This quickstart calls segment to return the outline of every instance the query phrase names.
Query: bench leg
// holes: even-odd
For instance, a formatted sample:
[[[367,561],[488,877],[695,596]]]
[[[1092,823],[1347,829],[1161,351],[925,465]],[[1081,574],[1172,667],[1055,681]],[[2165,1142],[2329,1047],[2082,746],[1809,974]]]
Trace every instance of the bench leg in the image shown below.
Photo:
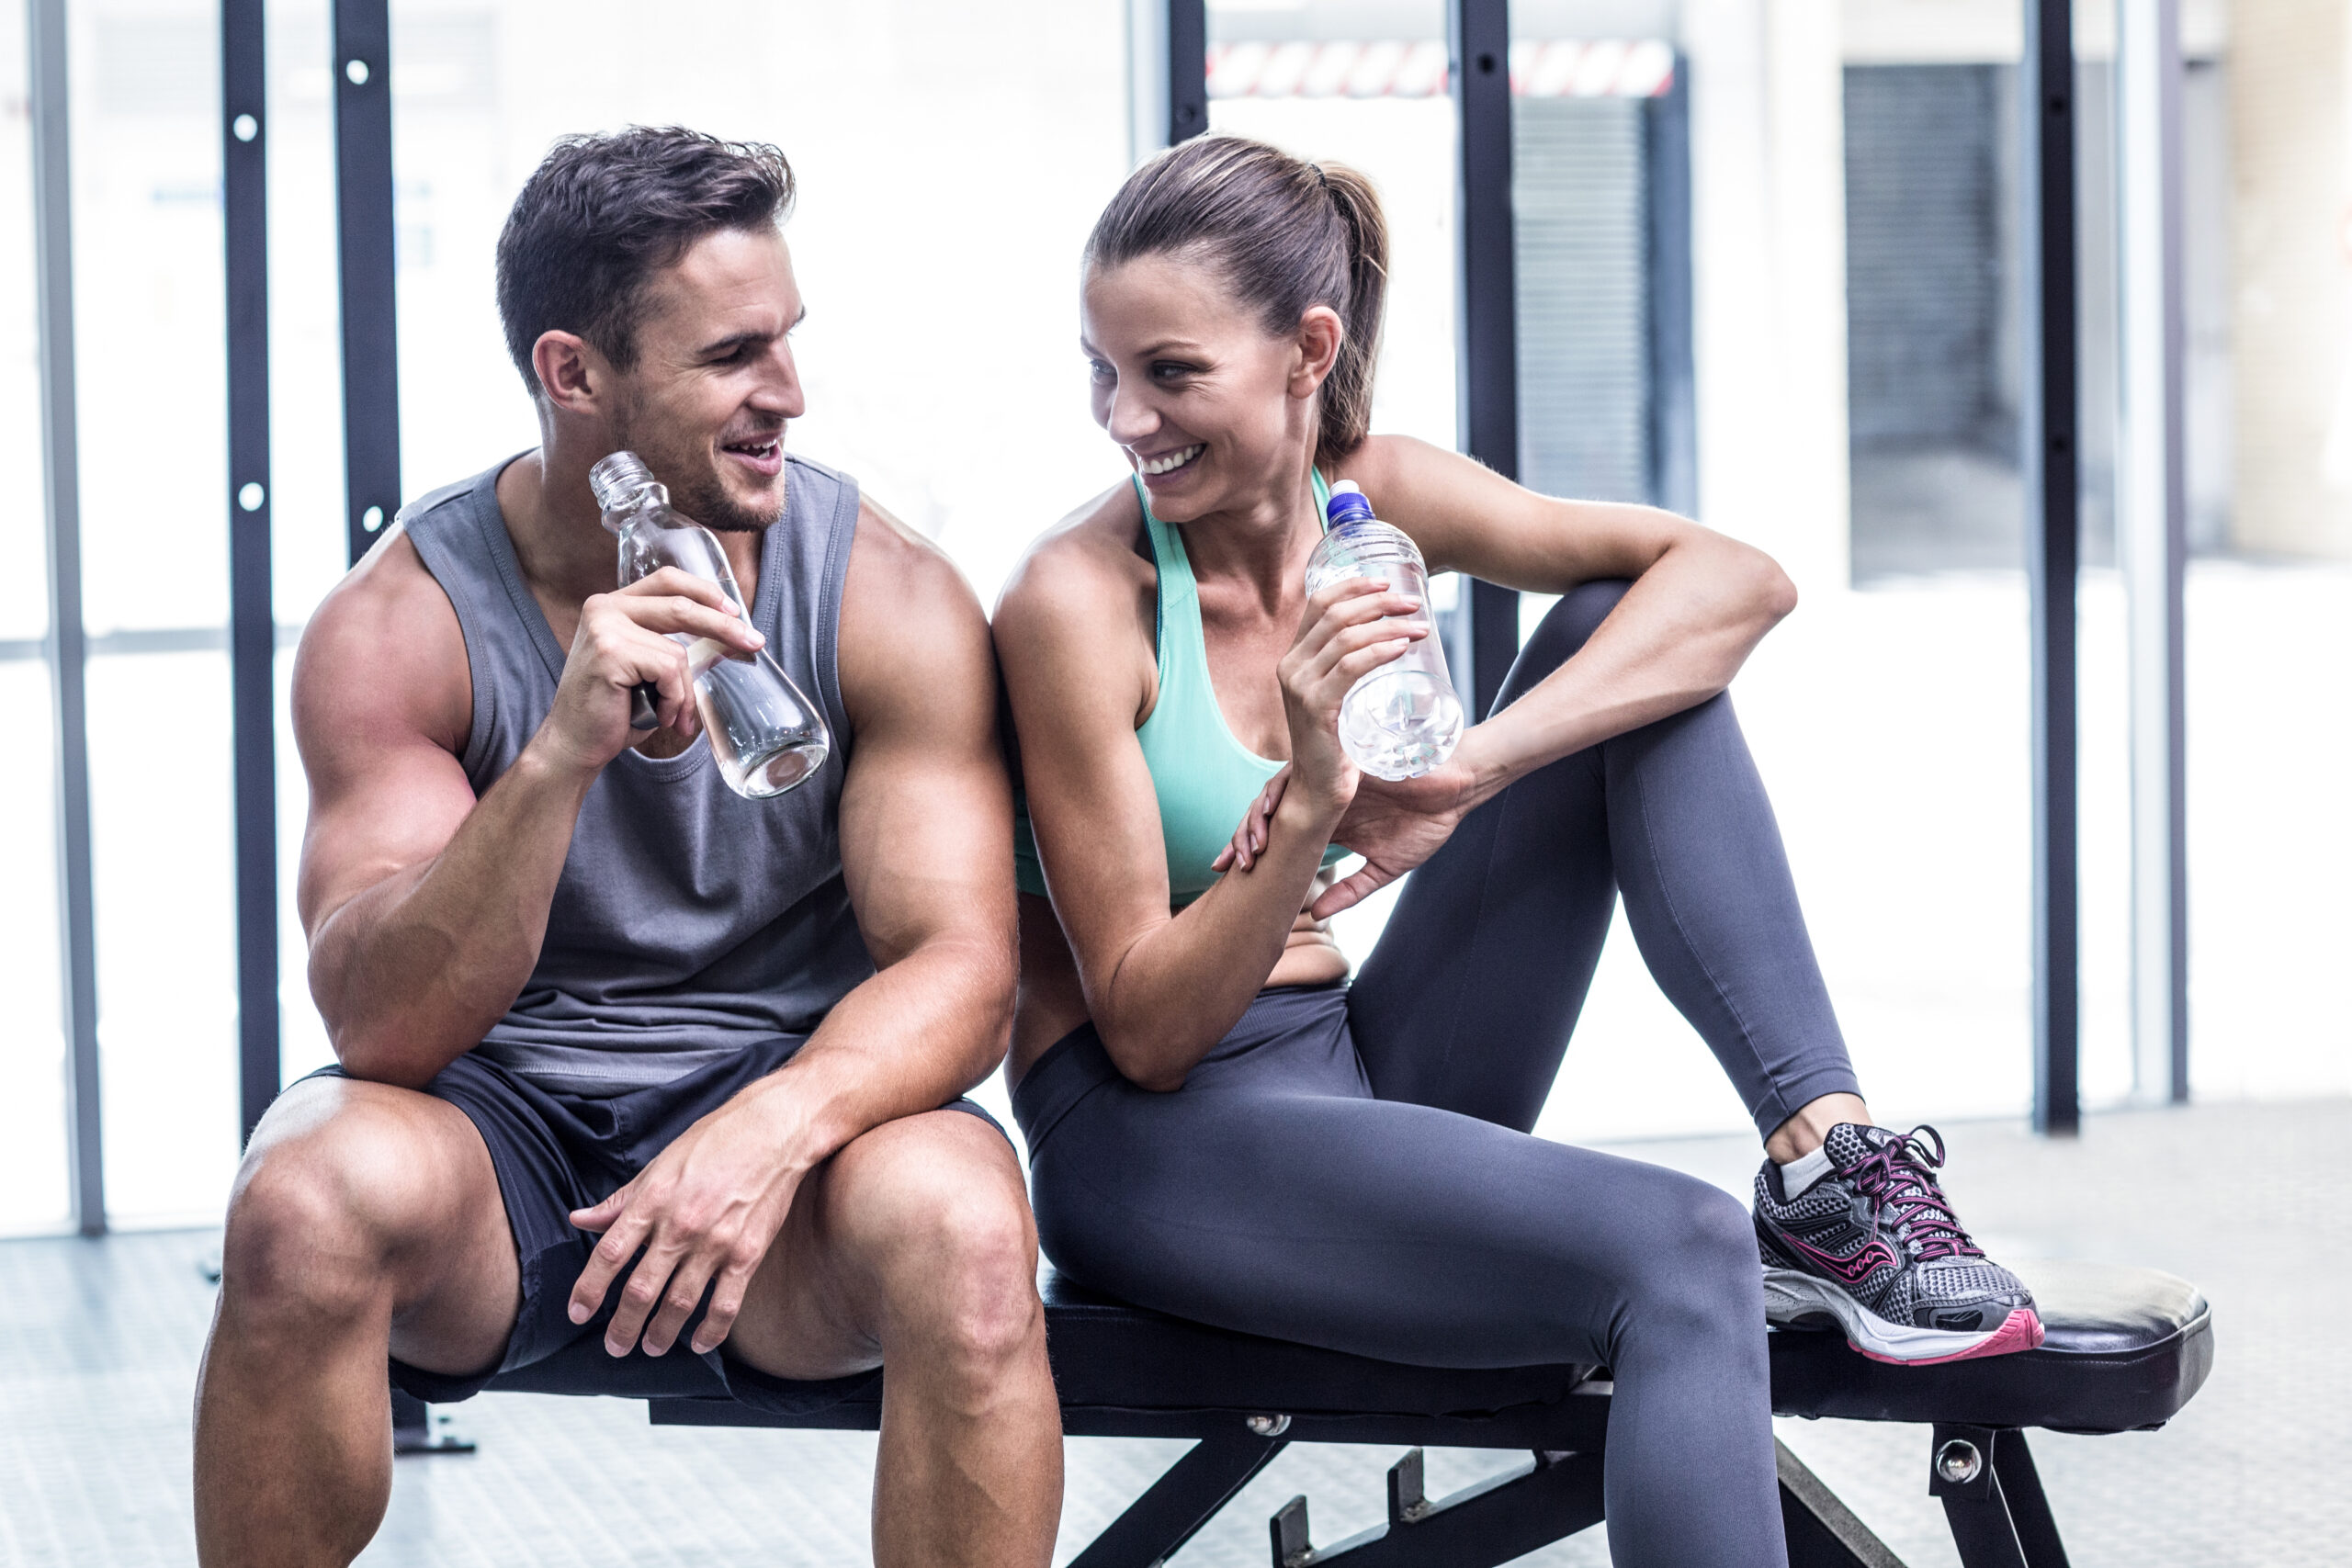
[[[1785,1444],[1775,1441],[1785,1538],[1791,1568],[1905,1568],[1900,1559],[1831,1492]]]
[[[396,1387],[390,1392],[393,1445],[395,1454],[471,1453],[477,1447],[471,1440],[452,1433],[435,1430],[432,1411],[428,1404]]]
[[[1315,1549],[1309,1539],[1305,1497],[1295,1497],[1269,1521],[1274,1568],[1305,1568],[1345,1564],[1347,1568],[1494,1568],[1597,1524],[1603,1517],[1601,1457],[1598,1454],[1537,1453],[1532,1462],[1482,1482],[1432,1504],[1421,1494],[1422,1451],[1416,1448],[1389,1472],[1389,1523],[1328,1548]]]
[[[1278,1427],[1261,1434],[1238,1417],[1228,1430],[1204,1438],[1189,1450],[1074,1559],[1069,1568],[1156,1568],[1175,1553],[1288,1444]]]
[[[1995,1468],[2000,1489],[2009,1509],[2028,1568],[2071,1568],[2022,1430],[2002,1431],[1995,1452]]]
[[[1941,1500],[1964,1568],[2067,1568],[2067,1560],[2023,1436],[2017,1431],[1939,1423],[1934,1428],[1929,1492]]]

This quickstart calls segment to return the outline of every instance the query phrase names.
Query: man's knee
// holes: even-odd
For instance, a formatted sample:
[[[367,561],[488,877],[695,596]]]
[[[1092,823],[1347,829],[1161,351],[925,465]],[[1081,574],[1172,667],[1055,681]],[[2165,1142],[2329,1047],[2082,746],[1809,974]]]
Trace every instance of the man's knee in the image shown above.
[[[971,1138],[951,1122],[939,1144],[909,1138],[870,1155],[857,1190],[868,1211],[854,1222],[876,1251],[882,1316],[904,1338],[918,1338],[978,1372],[1023,1354],[1043,1324],[1035,1283],[1036,1247],[1033,1224],[1015,1165],[995,1134],[974,1122],[986,1140]]]
[[[340,1317],[366,1310],[391,1285],[390,1267],[401,1255],[427,1243],[446,1165],[412,1117],[364,1095],[304,1096],[333,1103],[284,1103],[265,1120],[241,1168],[230,1203],[223,1243],[222,1288],[229,1299],[247,1308],[292,1310]]]

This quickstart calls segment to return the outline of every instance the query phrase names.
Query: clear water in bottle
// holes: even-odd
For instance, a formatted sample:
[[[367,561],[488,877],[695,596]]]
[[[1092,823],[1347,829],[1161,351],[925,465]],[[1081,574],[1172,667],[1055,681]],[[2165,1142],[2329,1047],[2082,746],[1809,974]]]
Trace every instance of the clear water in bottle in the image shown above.
[[[754,800],[782,795],[818,772],[830,752],[830,732],[817,705],[806,696],[765,649],[748,654],[732,650],[714,639],[671,634],[688,649],[689,671],[705,734],[725,782],[739,795]],[[635,454],[618,451],[594,464],[589,478],[606,526],[619,541],[619,584],[624,587],[667,565],[716,582],[749,625],[749,610],[717,536],[671,507],[666,491]],[[641,730],[655,727],[653,689],[641,685],[633,696],[632,724]]]
[[[1433,631],[1358,681],[1342,700],[1338,727],[1342,748],[1363,771],[1391,782],[1419,776],[1447,761],[1458,743],[1463,727],[1463,710],[1447,671],[1442,643]],[[1327,512],[1328,530],[1308,561],[1305,585],[1311,595],[1337,582],[1360,578],[1380,581],[1420,602],[1428,616],[1429,585],[1425,561],[1408,536],[1374,517],[1370,503],[1351,480],[1334,483]]]

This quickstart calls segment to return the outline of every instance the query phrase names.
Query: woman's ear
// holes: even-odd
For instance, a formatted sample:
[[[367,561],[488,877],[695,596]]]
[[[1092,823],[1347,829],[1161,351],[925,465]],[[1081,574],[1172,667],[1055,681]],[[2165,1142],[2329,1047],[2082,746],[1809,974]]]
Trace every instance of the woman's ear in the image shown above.
[[[1302,318],[1296,334],[1297,354],[1292,368],[1290,391],[1294,397],[1313,397],[1329,374],[1344,339],[1345,328],[1337,312],[1327,305],[1312,306]]]

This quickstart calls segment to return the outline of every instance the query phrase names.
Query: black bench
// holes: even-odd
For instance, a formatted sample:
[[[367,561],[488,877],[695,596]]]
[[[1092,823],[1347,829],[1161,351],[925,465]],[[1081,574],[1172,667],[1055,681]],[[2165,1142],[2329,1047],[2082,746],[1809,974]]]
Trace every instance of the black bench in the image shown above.
[[[1293,1498],[1270,1522],[1273,1568],[1489,1568],[1599,1523],[1610,1385],[1607,1371],[1566,1365],[1475,1371],[1406,1366],[1213,1329],[1125,1304],[1048,1274],[1044,1286],[1051,1354],[1069,1435],[1195,1438],[1194,1445],[1072,1562],[1071,1568],[1153,1568],[1172,1556],[1284,1447],[1295,1442],[1401,1444],[1409,1450],[1388,1472],[1388,1524],[1341,1542],[1313,1545],[1305,1497]],[[1929,1491],[1940,1499],[1966,1568],[2064,1568],[2067,1560],[2023,1433],[2029,1427],[2092,1434],[2153,1429],[2172,1417],[2201,1386],[2213,1359],[2209,1307],[2193,1286],[2154,1270],[2042,1261],[2019,1268],[2043,1313],[2048,1340],[2033,1352],[1922,1369],[1883,1365],[1857,1355],[1836,1332],[1774,1331],[1770,1347],[1775,1411],[1785,1416],[1930,1424]],[[1793,1568],[1901,1568],[1900,1562],[1783,1445],[1778,1452],[1785,1527]],[[769,1416],[720,1398],[650,1399],[655,1425],[776,1426],[867,1430],[879,1427],[879,1393],[792,1420]],[[1516,1449],[1532,1457],[1463,1492],[1432,1501],[1422,1492],[1422,1448]]]

